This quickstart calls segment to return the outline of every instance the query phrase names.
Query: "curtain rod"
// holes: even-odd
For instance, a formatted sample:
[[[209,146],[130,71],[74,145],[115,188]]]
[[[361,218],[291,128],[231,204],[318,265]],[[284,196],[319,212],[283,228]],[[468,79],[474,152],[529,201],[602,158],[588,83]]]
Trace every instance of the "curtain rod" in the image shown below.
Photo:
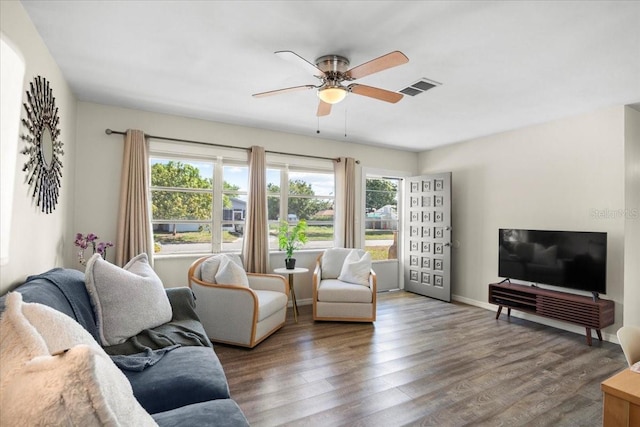
[[[160,140],[180,142],[202,145],[219,147],[233,149],[249,151],[249,149],[245,147],[241,147],[222,144],[211,143],[207,142],[183,139],[151,135],[145,134],[146,137]],[[290,156],[302,157],[325,160],[341,162],[340,158],[333,158],[301,154],[297,154],[284,152],[265,150],[266,153]],[[115,131],[107,128],[104,132],[108,135],[115,134],[122,135],[126,135],[126,132],[120,131]],[[360,160],[355,160],[356,164],[360,164]]]

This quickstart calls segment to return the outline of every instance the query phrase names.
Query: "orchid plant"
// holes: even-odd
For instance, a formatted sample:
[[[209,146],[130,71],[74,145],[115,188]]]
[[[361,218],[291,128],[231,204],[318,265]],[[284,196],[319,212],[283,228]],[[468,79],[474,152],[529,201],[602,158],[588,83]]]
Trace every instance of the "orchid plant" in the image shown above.
[[[107,242],[96,242],[99,238],[96,234],[92,233],[88,233],[85,237],[82,233],[77,233],[74,244],[82,249],[78,253],[78,257],[80,265],[86,265],[87,260],[84,257],[84,252],[90,245],[94,254],[99,252],[103,259],[106,259],[107,251],[107,247],[113,247],[114,245],[111,241]]]

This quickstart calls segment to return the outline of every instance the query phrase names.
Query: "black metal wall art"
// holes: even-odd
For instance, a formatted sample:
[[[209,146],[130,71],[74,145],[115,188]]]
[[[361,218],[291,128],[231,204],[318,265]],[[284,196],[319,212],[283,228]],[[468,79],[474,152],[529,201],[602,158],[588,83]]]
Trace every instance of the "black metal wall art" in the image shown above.
[[[28,132],[21,135],[21,139],[25,141],[26,146],[20,153],[30,156],[22,170],[27,172],[26,181],[30,187],[33,187],[32,197],[44,213],[52,213],[57,204],[62,175],[61,171],[62,167],[61,158],[64,153],[62,149],[63,144],[59,139],[60,134],[58,109],[55,105],[55,98],[48,81],[38,75],[30,84],[30,88],[26,93],[28,101],[23,104],[27,116],[21,120]]]

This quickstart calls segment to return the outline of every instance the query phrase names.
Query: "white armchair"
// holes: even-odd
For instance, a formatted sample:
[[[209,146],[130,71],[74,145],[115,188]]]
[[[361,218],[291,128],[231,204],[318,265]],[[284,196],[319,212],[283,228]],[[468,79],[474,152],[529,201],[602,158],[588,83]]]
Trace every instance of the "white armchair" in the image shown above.
[[[196,298],[196,311],[209,337],[213,341],[252,348],[282,327],[285,323],[289,291],[285,278],[280,275],[244,273],[244,268],[240,269],[242,273],[234,265],[235,272],[241,278],[231,280],[227,277],[224,282],[221,277],[225,258],[230,255],[215,255],[201,258],[195,261],[191,266],[188,273],[189,284]],[[241,265],[240,257],[232,256],[236,264]]]
[[[622,326],[617,332],[617,337],[623,350],[626,359],[630,367],[640,361],[640,327],[636,326]]]
[[[376,299],[377,283],[375,273],[371,268],[368,273],[368,281],[365,285],[346,282],[338,279],[341,273],[345,260],[352,250],[347,248],[331,248],[318,257],[313,276],[313,320],[337,321],[372,322],[376,321]],[[364,256],[364,251],[357,250],[359,256]]]

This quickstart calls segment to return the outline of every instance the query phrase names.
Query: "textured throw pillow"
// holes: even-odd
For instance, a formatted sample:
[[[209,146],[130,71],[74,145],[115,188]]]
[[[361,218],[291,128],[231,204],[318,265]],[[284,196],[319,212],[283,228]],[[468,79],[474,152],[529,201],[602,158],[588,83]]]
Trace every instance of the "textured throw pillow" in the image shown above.
[[[142,408],[133,395],[133,391],[126,377],[104,353],[100,353],[93,346],[79,345],[57,356],[39,356],[25,363],[13,377],[9,383],[3,385],[0,416],[0,425],[26,425],[27,419],[29,425],[117,426],[123,425],[142,426],[158,426],[151,416]]]
[[[20,299],[22,309],[22,313],[27,321],[28,321],[35,327],[47,346],[49,354],[56,354],[74,346],[81,344],[93,346],[99,352],[105,352],[102,348],[88,331],[87,331],[77,322],[68,316],[52,308],[42,304],[36,303],[25,303]]]
[[[156,327],[169,322],[172,318],[172,309],[162,283],[160,279],[149,265],[147,255],[143,253],[135,257],[122,268],[116,266],[105,261],[98,253],[91,257],[86,266],[85,282],[96,316],[96,321],[102,345],[107,346],[119,344],[144,330]]]
[[[7,295],[6,300],[6,307],[3,313],[0,321],[0,407],[4,407],[1,403],[4,399],[5,384],[10,382],[13,375],[23,364],[37,356],[49,355],[47,344],[37,330],[24,316],[22,312],[22,297],[19,293],[13,292]]]
[[[30,425],[82,425],[91,426],[114,425],[155,425],[152,419],[142,408],[134,397],[129,383],[124,375],[113,363],[91,335],[71,318],[49,307],[35,303],[23,303],[21,293],[13,292],[6,296],[6,308],[0,321],[0,419],[0,425],[25,425],[26,419]],[[59,354],[53,357],[50,353]]]
[[[249,285],[247,275],[243,268],[238,265],[236,261],[233,260],[229,257],[225,257],[221,262],[217,274],[215,275],[215,279],[218,284],[229,285],[235,285],[248,287]]]
[[[352,250],[346,258],[342,267],[338,280],[346,282],[365,286],[369,286],[369,279],[372,262],[370,253],[366,252],[361,258],[356,250]]]

